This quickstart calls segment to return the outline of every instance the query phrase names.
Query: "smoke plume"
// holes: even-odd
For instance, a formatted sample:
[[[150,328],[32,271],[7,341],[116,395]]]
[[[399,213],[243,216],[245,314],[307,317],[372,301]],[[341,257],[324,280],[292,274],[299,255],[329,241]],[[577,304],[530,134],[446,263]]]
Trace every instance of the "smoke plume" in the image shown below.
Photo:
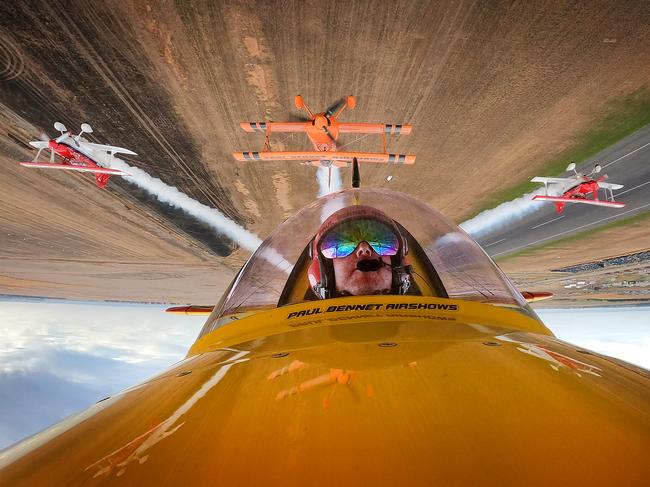
[[[539,194],[545,194],[545,190],[543,186],[541,188],[532,192],[510,201],[501,204],[494,208],[482,212],[471,219],[464,222],[458,225],[464,230],[471,235],[474,239],[478,239],[484,236],[497,231],[515,222],[520,220],[541,208],[544,203],[532,200],[533,196]],[[551,185],[548,189],[548,195],[555,196],[562,194],[562,188],[556,187],[559,185]]]
[[[339,168],[334,166],[331,167],[331,180],[330,182],[329,168],[320,166],[317,170],[317,180],[319,187],[319,192],[318,196],[320,197],[330,193],[338,191],[342,189],[341,172]]]

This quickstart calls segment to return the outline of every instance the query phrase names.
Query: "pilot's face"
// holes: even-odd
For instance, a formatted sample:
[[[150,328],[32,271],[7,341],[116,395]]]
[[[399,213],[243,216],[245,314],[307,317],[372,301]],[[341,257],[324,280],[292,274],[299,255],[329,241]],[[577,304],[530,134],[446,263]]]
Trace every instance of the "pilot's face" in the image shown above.
[[[349,256],[345,257],[332,259],[335,277],[336,292],[348,292],[353,295],[364,295],[390,291],[392,280],[391,256],[379,256],[367,242],[361,242]]]

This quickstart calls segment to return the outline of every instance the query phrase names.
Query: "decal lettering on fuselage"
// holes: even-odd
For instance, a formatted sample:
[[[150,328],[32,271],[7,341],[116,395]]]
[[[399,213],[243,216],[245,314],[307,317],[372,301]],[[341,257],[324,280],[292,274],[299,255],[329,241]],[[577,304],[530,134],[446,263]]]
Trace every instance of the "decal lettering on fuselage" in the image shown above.
[[[326,313],[357,311],[377,311],[382,309],[387,310],[425,310],[448,311],[458,311],[458,304],[428,303],[391,303],[385,304],[370,303],[368,304],[342,305],[327,306],[327,308],[321,307],[317,307],[309,309],[292,312],[288,314],[287,319],[297,318]]]

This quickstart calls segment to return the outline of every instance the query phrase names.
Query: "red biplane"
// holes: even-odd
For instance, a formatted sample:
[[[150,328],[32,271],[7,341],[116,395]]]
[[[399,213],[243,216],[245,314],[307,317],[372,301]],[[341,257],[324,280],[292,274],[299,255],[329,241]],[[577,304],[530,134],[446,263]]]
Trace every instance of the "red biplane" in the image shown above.
[[[346,167],[351,165],[354,158],[361,162],[370,162],[401,165],[415,163],[415,155],[392,153],[387,152],[387,135],[407,135],[411,133],[411,125],[375,123],[339,123],[338,118],[346,107],[352,109],[357,105],[354,96],[344,97],[323,113],[314,113],[299,94],[295,98],[295,107],[307,111],[308,120],[297,122],[241,122],[240,127],[247,132],[261,132],[265,134],[265,141],[262,151],[234,152],[233,156],[239,161],[263,161],[292,160],[301,161],[303,165],[326,167]],[[377,134],[381,136],[383,145],[383,153],[366,152],[338,151],[337,141],[340,133],[369,134]],[[285,132],[304,132],[315,147],[313,151],[271,151],[269,142],[270,134]]]
[[[601,172],[601,165],[596,165],[591,173],[586,175],[579,173],[575,170],[576,165],[573,161],[565,170],[574,172],[575,176],[568,178],[535,177],[530,181],[544,183],[546,190],[546,195],[535,195],[532,199],[538,201],[550,201],[555,202],[557,214],[563,213],[565,203],[581,203],[618,208],[624,207],[625,203],[614,201],[613,190],[622,188],[624,185],[606,183],[607,174],[594,179],[595,174]],[[560,196],[554,196],[548,195],[548,184],[554,184],[559,185],[561,194]],[[605,190],[605,200],[598,200],[598,190],[601,188]],[[593,195],[591,199],[586,198],[589,194]]]
[[[55,129],[61,132],[60,136],[54,139],[39,141],[31,141],[30,145],[38,149],[36,157],[30,162],[20,162],[21,166],[37,168],[69,170],[95,173],[97,187],[104,189],[111,175],[129,176],[129,174],[121,170],[108,168],[106,164],[98,161],[99,156],[111,156],[117,153],[132,155],[137,155],[134,151],[120,147],[91,143],[81,138],[84,133],[92,133],[93,131],[90,125],[86,123],[81,124],[81,132],[76,135],[68,131],[62,123],[56,121],[54,125]],[[45,149],[50,151],[50,162],[37,162],[40,154]],[[63,158],[63,163],[57,164],[54,160],[55,154]]]

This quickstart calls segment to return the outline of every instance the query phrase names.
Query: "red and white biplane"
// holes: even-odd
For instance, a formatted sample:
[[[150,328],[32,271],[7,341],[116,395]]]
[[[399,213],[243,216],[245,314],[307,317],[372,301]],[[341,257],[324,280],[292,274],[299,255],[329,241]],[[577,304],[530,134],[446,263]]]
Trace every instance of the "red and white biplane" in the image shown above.
[[[107,167],[106,164],[98,161],[99,156],[112,156],[118,153],[130,155],[138,155],[134,152],[121,147],[91,143],[81,138],[84,133],[92,133],[93,131],[90,125],[86,123],[81,124],[81,132],[76,135],[68,131],[62,123],[56,121],[54,125],[55,129],[61,132],[61,136],[49,140],[31,141],[30,145],[38,149],[36,157],[30,162],[20,162],[21,166],[36,168],[67,170],[95,173],[97,187],[104,189],[110,177],[114,175],[129,176],[130,174],[124,171]],[[37,162],[42,150],[50,150],[50,162]],[[55,163],[55,154],[63,158],[63,163]]]
[[[233,156],[239,161],[278,161],[295,160],[307,165],[322,167],[350,167],[355,157],[360,163],[369,162],[401,165],[414,163],[416,156],[409,154],[388,153],[386,136],[411,134],[412,125],[376,123],[349,123],[339,122],[338,118],[346,107],[352,110],[357,104],[354,96],[345,97],[324,112],[314,113],[299,94],[295,98],[295,107],[306,110],[308,117],[305,121],[293,122],[241,122],[240,127],[247,132],[261,132],[265,134],[265,141],[262,151],[234,152]],[[377,134],[381,136],[383,147],[383,153],[340,151],[336,141],[341,133],[366,134]],[[314,151],[274,151],[270,149],[269,138],[272,133],[301,132],[306,134],[314,147]]]
[[[534,177],[530,182],[535,182],[544,183],[546,190],[546,195],[535,195],[532,199],[538,201],[551,201],[555,203],[556,207],[556,211],[559,215],[563,210],[566,203],[583,203],[593,205],[621,208],[625,206],[625,203],[614,201],[613,190],[620,189],[624,186],[620,184],[613,184],[604,182],[608,177],[606,174],[595,179],[594,176],[601,171],[601,165],[596,165],[593,171],[587,175],[579,173],[575,170],[576,165],[573,161],[565,170],[574,172],[575,176],[567,178],[539,177]],[[556,196],[548,195],[548,185],[550,184],[559,186],[560,196]],[[598,200],[598,189],[605,189],[605,200]],[[589,194],[593,195],[591,199],[587,198]]]

